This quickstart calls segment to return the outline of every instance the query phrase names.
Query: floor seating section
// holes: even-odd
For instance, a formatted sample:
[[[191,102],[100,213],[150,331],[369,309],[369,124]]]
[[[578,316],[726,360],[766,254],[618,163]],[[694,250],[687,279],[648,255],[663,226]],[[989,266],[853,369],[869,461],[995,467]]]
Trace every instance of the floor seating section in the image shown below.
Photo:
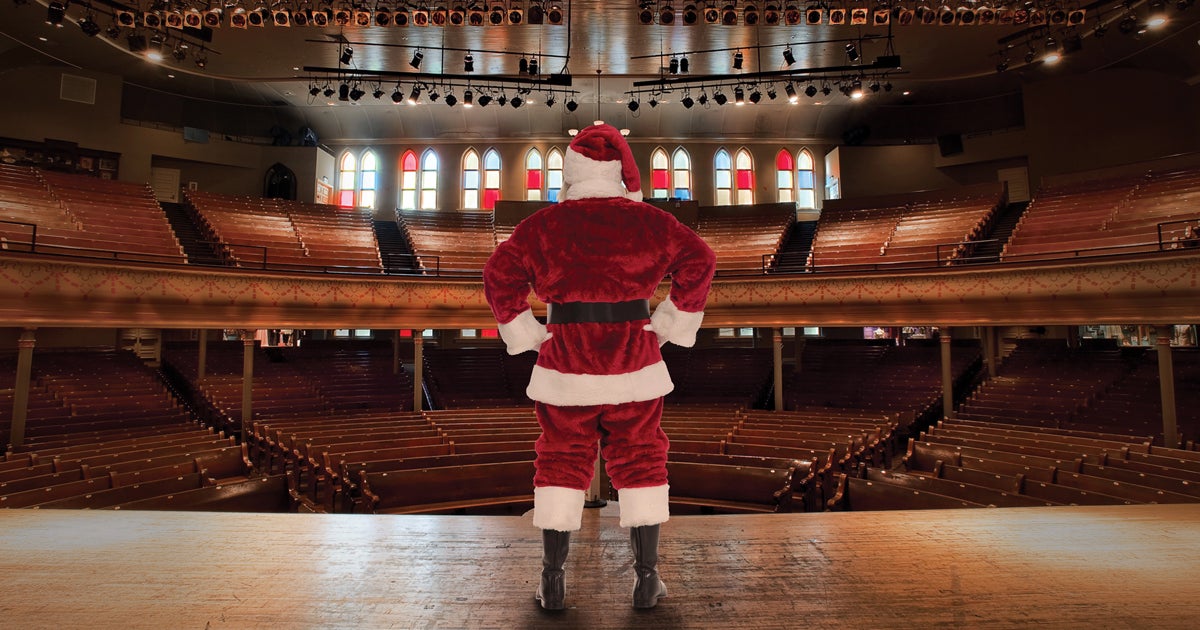
[[[665,397],[668,404],[710,404],[751,408],[760,405],[768,395],[772,382],[772,357],[770,348],[684,348],[671,345],[663,347],[663,357],[674,384],[674,390]]]
[[[142,509],[177,509],[181,503],[171,497],[228,494],[248,483],[253,472],[246,448],[233,439],[200,424],[183,409],[158,376],[131,353],[104,350],[34,352],[26,438],[19,447],[9,449],[0,460],[0,508],[52,508],[125,509],[135,504]],[[258,511],[286,511],[290,506],[280,478],[275,494],[261,489],[243,503],[243,509]],[[3,407],[3,435],[10,434],[12,391],[7,389]],[[0,364],[10,382],[16,368],[10,357]]]
[[[983,233],[1004,201],[1003,187],[997,186],[978,186],[962,191],[946,191],[943,196],[924,193],[833,204],[828,205],[819,218],[807,266],[810,271],[858,271],[901,266],[928,267],[949,264],[964,252],[965,243]]]
[[[413,402],[413,379],[408,371],[393,374],[393,352],[390,344],[359,341],[305,341],[301,347],[255,347],[252,402],[254,419],[259,419],[351,413],[379,413],[411,410]],[[211,423],[232,434],[241,433],[243,345],[240,341],[210,342],[206,355],[206,375],[198,379],[199,349],[195,342],[170,343],[164,348],[163,359],[167,369],[173,371],[196,408],[204,411]]]
[[[236,266],[305,271],[333,271],[345,273],[384,273],[370,215],[357,210],[347,210],[336,206],[195,191],[186,193],[187,208],[211,240],[218,242],[231,263]]]
[[[1162,444],[1161,398],[1156,350],[1136,347],[1119,348],[1101,345],[1071,349],[1061,340],[1018,340],[1016,347],[1000,366],[998,376],[987,380],[959,407],[958,417],[967,420],[989,421],[1051,428],[1087,430],[1128,435],[1154,435],[1157,444]],[[1193,442],[1200,436],[1200,353],[1190,348],[1173,348],[1172,355],[1175,378],[1177,424],[1182,443]]]
[[[1168,223],[1160,235],[1165,248],[1181,247],[1187,240],[1188,228],[1200,224],[1200,210],[1196,207],[1200,197],[1200,167],[1174,170],[1150,171],[1138,176],[1099,179],[1055,186],[1041,186],[1002,252],[1002,260],[1006,262],[1060,258],[1066,255],[1101,255],[1158,251],[1160,247],[1159,223]]]
[[[502,347],[462,349],[428,348],[424,351],[424,386],[433,408],[450,409],[477,407],[493,407],[523,405],[532,407],[532,401],[524,394],[537,357],[533,352],[510,356]]]
[[[0,165],[0,248],[27,252],[34,237],[32,228],[15,223],[36,224],[36,250],[43,253],[170,264],[187,262],[182,248],[157,202],[153,190],[147,185],[48,171],[35,168]]]
[[[838,478],[836,493],[826,503],[831,510],[871,510],[976,507],[1026,507],[1046,505],[1086,505],[1200,502],[1200,452],[1154,446],[1152,436],[1135,436],[956,419],[940,422],[922,435],[910,440],[902,471],[867,468]]]

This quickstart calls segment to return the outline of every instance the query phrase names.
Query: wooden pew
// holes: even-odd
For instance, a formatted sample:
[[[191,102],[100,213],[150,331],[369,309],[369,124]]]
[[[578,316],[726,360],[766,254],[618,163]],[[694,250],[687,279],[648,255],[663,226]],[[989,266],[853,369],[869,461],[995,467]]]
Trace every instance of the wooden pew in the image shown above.
[[[534,466],[532,461],[523,461],[409,470],[378,473],[360,473],[359,482],[363,498],[356,508],[357,512],[399,514],[452,512],[478,508],[521,507],[532,505]]]
[[[796,468],[766,468],[754,466],[737,466],[668,460],[667,465],[671,489],[670,498],[672,505],[698,507],[702,513],[716,512],[731,513],[789,511],[791,498],[791,480]]]

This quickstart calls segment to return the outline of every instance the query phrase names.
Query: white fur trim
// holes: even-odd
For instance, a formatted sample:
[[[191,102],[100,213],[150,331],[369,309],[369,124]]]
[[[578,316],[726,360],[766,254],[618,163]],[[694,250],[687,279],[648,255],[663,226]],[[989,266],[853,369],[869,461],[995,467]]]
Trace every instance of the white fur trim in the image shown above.
[[[669,486],[665,484],[660,486],[637,488],[625,488],[618,490],[618,501],[620,509],[620,527],[636,527],[660,524],[669,520]]]
[[[553,486],[534,487],[534,511],[533,522],[534,526],[543,529],[562,531],[578,531],[581,527],[582,514],[584,507],[585,495],[584,491],[569,488]]]
[[[673,385],[665,363],[660,361],[635,371],[622,374],[600,375],[562,373],[535,364],[526,393],[533,400],[556,406],[585,406],[605,404],[618,404],[656,399],[672,391]]]
[[[501,338],[505,341],[508,354],[514,355],[531,350],[538,350],[542,342],[548,338],[546,326],[536,320],[531,309],[524,311],[507,323],[500,323],[498,327]]]
[[[573,150],[569,150],[564,153],[564,162],[563,169],[564,183],[559,192],[559,201],[575,199],[625,197],[635,193],[627,193],[622,177],[620,160],[604,161],[593,160]],[[640,202],[640,190],[637,194]]]
[[[656,307],[651,317],[651,327],[659,337],[660,345],[667,341],[683,347],[693,347],[696,341],[696,335],[702,322],[704,312],[687,312],[678,309],[669,296]]]

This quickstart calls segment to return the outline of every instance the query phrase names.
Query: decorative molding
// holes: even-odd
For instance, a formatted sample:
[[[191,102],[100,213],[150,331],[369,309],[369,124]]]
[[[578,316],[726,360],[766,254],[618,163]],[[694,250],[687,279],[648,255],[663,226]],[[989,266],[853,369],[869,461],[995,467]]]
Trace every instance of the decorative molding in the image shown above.
[[[62,261],[20,254],[0,255],[0,327],[321,328],[363,328],[396,329],[495,327],[479,280],[311,275]],[[959,326],[984,325],[1200,322],[1200,253],[1171,252],[1148,257],[988,267],[891,274],[773,276],[715,281],[705,313],[704,326],[838,326],[928,324]],[[669,287],[663,284],[656,297],[663,300]]]

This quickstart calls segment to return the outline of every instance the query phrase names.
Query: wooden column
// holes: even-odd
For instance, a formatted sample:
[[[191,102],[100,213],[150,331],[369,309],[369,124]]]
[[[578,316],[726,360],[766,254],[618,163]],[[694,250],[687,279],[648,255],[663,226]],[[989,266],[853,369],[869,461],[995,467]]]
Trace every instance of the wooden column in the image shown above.
[[[781,412],[784,408],[783,385],[783,370],[782,347],[783,337],[781,328],[773,328],[772,332],[774,395],[774,409]]]
[[[419,412],[423,407],[423,330],[413,330],[414,356],[414,372],[413,376],[414,390],[414,399],[413,410]]]
[[[996,377],[998,372],[998,358],[999,354],[997,346],[996,329],[994,326],[985,326],[981,328],[981,335],[983,343],[984,358],[989,377]]]
[[[243,439],[250,434],[252,423],[252,393],[255,338],[255,330],[241,330],[240,335],[243,345],[243,375],[241,428]]]
[[[8,442],[12,447],[19,447],[23,444],[28,407],[28,402],[31,378],[32,356],[35,343],[35,328],[24,328],[18,340],[18,355],[10,434]]]
[[[940,326],[940,339],[944,417],[952,419],[955,415],[953,404],[953,378],[951,348],[951,335],[949,326]]]
[[[1173,358],[1170,345],[1172,326],[1168,325],[1157,326],[1156,342],[1161,394],[1164,445],[1169,448],[1179,448],[1177,417],[1173,363]]]
[[[198,368],[198,380],[204,379],[206,375],[207,353],[208,333],[208,329],[200,329],[198,335],[199,339]]]

